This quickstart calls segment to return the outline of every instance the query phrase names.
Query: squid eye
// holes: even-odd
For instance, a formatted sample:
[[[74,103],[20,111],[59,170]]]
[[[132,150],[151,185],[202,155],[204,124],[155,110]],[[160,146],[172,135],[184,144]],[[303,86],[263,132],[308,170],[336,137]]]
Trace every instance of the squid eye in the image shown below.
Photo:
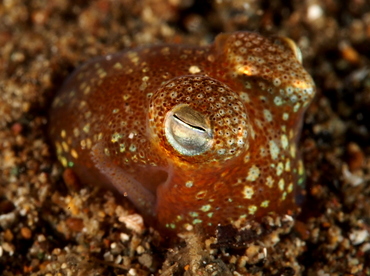
[[[205,116],[187,105],[178,105],[168,112],[165,119],[165,135],[168,141],[174,149],[178,151],[181,155],[192,156],[199,155],[208,150],[212,146],[213,138],[209,119]]]
[[[295,42],[291,39],[287,37],[279,37],[293,52],[297,60],[302,64],[302,54],[300,49]]]

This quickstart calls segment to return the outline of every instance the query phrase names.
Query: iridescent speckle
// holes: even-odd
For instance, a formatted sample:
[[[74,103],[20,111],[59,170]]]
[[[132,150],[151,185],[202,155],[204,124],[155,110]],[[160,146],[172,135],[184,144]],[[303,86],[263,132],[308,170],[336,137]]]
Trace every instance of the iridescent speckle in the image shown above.
[[[254,193],[254,189],[253,188],[248,186],[244,186],[243,195],[244,193],[244,198],[249,199],[251,199]]]
[[[246,176],[247,181],[253,182],[254,181],[259,177],[260,173],[260,171],[258,167],[254,165],[249,169],[248,173],[247,178]]]

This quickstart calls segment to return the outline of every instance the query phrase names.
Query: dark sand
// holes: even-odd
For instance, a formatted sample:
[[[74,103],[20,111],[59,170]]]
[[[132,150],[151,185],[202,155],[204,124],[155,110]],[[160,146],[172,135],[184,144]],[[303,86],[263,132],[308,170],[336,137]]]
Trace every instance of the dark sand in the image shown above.
[[[310,275],[370,275],[370,65],[370,2],[366,0],[337,1],[329,0],[303,1],[259,1],[127,0],[72,1],[62,0],[5,0],[0,2],[0,261],[0,274],[5,276],[16,275]],[[183,244],[168,249],[158,245],[156,232],[144,227],[130,205],[109,191],[102,191],[97,188],[66,185],[62,177],[63,170],[56,160],[46,135],[47,114],[51,100],[63,81],[78,65],[93,57],[140,45],[168,42],[202,45],[211,42],[217,33],[236,30],[248,30],[287,36],[296,41],[303,53],[304,65],[314,78],[318,89],[317,95],[306,115],[300,147],[303,153],[308,177],[307,199],[300,216],[293,221],[286,218],[251,225],[241,241],[227,242],[214,238],[203,240],[197,235],[183,237]]]

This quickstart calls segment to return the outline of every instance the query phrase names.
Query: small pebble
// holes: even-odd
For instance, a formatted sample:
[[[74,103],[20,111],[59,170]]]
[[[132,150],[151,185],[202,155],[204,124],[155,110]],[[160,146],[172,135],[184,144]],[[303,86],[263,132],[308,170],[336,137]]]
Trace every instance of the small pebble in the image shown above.
[[[30,229],[27,227],[22,227],[21,229],[21,233],[22,237],[26,239],[30,239],[32,237],[32,233]]]

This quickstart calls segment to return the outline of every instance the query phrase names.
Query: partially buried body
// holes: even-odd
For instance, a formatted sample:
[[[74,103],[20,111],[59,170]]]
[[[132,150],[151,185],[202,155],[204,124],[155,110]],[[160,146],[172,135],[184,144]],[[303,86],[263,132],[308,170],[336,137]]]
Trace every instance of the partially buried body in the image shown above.
[[[292,214],[296,208],[296,194],[304,182],[304,169],[297,147],[304,112],[314,96],[315,88],[312,79],[302,66],[300,51],[289,38],[266,38],[256,33],[238,32],[218,35],[213,44],[203,47],[176,45],[164,45],[139,48],[95,59],[84,64],[69,78],[56,96],[50,114],[50,134],[56,148],[58,158],[64,167],[72,169],[83,183],[102,182],[113,185],[122,193],[126,194],[146,219],[160,229],[175,233],[191,230],[198,225],[208,234],[212,234],[217,226],[261,217],[268,214]]]

